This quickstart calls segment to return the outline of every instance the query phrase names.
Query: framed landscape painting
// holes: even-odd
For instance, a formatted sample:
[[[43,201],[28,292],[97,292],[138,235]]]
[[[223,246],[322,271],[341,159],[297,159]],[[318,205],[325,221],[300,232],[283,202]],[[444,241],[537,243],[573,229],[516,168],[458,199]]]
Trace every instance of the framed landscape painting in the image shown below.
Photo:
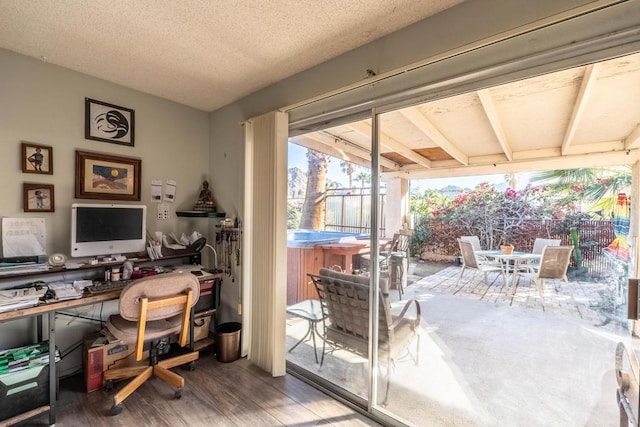
[[[75,198],[140,201],[140,187],[141,160],[136,158],[122,157],[109,154],[89,152],[76,150],[76,169]]]

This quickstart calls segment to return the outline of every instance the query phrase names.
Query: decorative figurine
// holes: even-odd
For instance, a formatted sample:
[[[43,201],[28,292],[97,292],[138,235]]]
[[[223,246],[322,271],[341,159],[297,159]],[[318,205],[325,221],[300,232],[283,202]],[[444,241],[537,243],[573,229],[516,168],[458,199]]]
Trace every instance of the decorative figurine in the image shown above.
[[[209,189],[209,183],[205,180],[202,185],[202,187],[195,205],[195,210],[200,210],[210,212],[216,212],[215,202],[212,193]]]

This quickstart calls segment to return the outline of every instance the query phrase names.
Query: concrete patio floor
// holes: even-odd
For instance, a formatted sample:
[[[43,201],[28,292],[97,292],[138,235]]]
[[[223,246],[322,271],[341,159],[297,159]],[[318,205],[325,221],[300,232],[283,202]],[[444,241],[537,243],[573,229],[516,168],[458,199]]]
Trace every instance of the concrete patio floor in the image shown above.
[[[618,426],[618,413],[615,395],[614,353],[617,342],[623,341],[633,348],[638,340],[631,337],[625,322],[610,321],[593,306],[600,303],[604,283],[572,282],[569,288],[561,282],[547,281],[543,300],[532,282],[521,280],[514,295],[504,285],[500,275],[490,275],[488,285],[484,283],[482,274],[466,273],[458,285],[459,266],[413,264],[409,270],[409,285],[401,302],[396,291],[392,293],[394,312],[398,312],[408,299],[418,299],[422,311],[419,353],[421,359],[416,367],[408,357],[398,362],[393,370],[389,402],[382,408],[418,426]],[[362,397],[366,397],[367,364],[365,360],[341,349],[327,354],[323,366],[315,363],[312,345],[307,341],[288,354],[288,360]],[[306,320],[288,318],[287,349],[306,332]],[[323,346],[319,341],[317,350],[319,357]]]

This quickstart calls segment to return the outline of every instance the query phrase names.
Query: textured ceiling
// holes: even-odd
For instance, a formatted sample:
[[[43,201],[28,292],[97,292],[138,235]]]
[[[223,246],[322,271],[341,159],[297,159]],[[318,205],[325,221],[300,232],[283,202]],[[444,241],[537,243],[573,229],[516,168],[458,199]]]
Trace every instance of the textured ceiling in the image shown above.
[[[107,2],[87,0],[0,0],[0,47],[83,73],[206,111],[212,111],[267,86],[439,12],[463,0],[301,0],[297,1],[285,0],[112,0]]]

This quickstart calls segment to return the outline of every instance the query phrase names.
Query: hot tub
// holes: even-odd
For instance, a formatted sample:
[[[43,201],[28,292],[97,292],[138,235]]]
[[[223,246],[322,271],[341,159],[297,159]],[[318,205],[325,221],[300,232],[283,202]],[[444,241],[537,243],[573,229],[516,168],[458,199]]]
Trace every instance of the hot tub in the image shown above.
[[[287,248],[301,248],[312,247],[319,244],[343,242],[346,239],[368,239],[369,235],[351,232],[326,231],[320,230],[312,230],[297,229],[295,230],[287,230]]]
[[[341,243],[349,244],[356,241],[368,244],[369,235],[351,232],[344,232],[296,229],[287,231],[287,305],[293,304],[308,299],[318,299],[317,292],[306,273],[312,273],[317,274],[322,267],[327,267],[334,263],[332,257],[327,257],[322,245]]]

